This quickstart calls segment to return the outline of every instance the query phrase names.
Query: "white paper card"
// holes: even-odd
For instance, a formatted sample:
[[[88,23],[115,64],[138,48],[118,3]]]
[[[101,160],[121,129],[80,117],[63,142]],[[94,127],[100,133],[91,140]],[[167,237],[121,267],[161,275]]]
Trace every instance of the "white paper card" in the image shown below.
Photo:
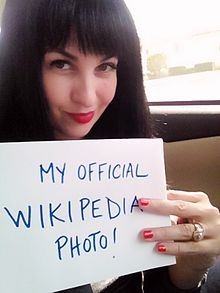
[[[170,225],[170,217],[148,214],[140,210],[137,204],[137,199],[141,197],[154,198],[166,198],[166,185],[163,152],[163,141],[159,139],[116,139],[112,140],[91,140],[44,142],[0,143],[0,188],[1,192],[0,201],[0,292],[9,293],[49,293],[76,286],[134,272],[175,263],[175,257],[157,254],[154,249],[156,243],[147,243],[140,239],[139,231],[145,228]]]

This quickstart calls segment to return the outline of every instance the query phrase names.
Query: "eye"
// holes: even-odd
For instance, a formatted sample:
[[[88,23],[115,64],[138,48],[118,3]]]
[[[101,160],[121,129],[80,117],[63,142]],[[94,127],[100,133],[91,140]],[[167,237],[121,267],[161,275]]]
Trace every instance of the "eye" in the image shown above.
[[[117,64],[112,62],[105,62],[107,63],[103,63],[98,66],[96,70],[99,71],[108,72],[113,70],[117,70]]]
[[[57,60],[55,60],[51,61],[50,66],[55,68],[64,70],[69,69],[70,69],[70,65],[68,61],[59,59]]]

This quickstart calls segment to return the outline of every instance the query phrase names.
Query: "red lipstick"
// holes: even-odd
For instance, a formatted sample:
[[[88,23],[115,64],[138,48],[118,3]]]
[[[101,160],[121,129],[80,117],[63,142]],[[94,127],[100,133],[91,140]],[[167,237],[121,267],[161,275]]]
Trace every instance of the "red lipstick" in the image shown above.
[[[94,111],[86,113],[68,113],[70,117],[78,123],[84,124],[89,123],[92,119],[94,115]]]

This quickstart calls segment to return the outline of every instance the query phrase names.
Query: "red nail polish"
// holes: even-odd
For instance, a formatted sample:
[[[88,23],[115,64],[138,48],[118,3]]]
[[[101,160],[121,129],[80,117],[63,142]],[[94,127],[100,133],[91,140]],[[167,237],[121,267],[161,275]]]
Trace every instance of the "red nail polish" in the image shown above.
[[[149,205],[149,200],[145,199],[146,198],[141,198],[140,201],[141,206],[145,207]]]
[[[158,252],[166,252],[166,246],[162,244],[158,245],[157,248]]]
[[[144,230],[143,233],[143,238],[145,239],[149,239],[153,238],[153,234],[152,230]]]

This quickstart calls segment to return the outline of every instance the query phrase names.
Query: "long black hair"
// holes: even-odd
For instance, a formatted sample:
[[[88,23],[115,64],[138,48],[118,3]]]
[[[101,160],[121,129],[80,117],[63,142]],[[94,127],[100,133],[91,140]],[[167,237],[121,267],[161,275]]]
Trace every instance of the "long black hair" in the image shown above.
[[[3,17],[0,44],[0,141],[50,140],[55,139],[52,127],[50,123],[48,106],[42,85],[42,63],[45,52],[55,48],[63,48],[72,40],[77,43],[80,50],[84,53],[104,54],[108,56],[117,56],[119,61],[117,73],[117,87],[114,99],[94,126],[86,138],[123,138],[152,137],[150,116],[144,90],[139,40],[133,20],[123,0],[19,0],[15,1],[7,0]]]

